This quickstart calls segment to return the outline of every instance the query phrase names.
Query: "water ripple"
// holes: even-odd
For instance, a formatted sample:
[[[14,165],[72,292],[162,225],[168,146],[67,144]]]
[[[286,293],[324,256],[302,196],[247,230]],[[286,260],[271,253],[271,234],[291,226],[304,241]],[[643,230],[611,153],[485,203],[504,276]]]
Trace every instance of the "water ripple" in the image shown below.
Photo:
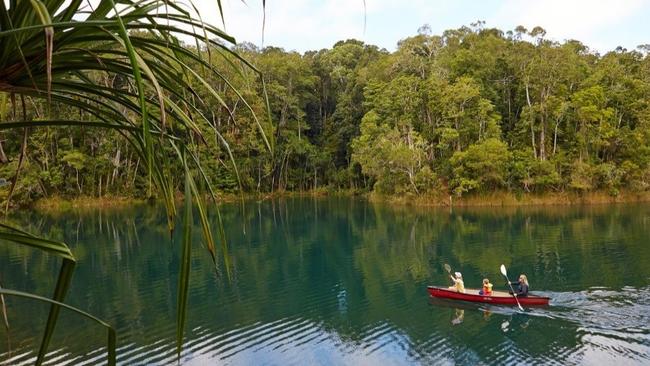
[[[650,364],[650,278],[647,268],[650,256],[647,246],[649,208],[568,210],[547,208],[540,210],[455,210],[441,213],[427,210],[401,209],[333,199],[258,203],[249,213],[223,207],[233,271],[227,277],[222,260],[216,269],[200,244],[192,251],[192,273],[185,343],[179,362],[185,365],[293,365],[510,364],[577,365],[584,364]],[[176,345],[175,294],[178,278],[178,232],[170,244],[164,216],[154,207],[123,213],[41,219],[39,229],[57,239],[74,242],[73,250],[79,259],[68,302],[117,325],[119,365],[177,365]],[[462,272],[468,284],[498,275],[498,264],[504,262],[511,273],[528,272],[535,289],[552,289],[538,293],[553,298],[550,307],[519,310],[512,307],[428,301],[426,285],[448,282],[443,262]],[[78,319],[62,315],[46,365],[103,365],[106,355],[105,336]],[[47,295],[56,281],[49,276],[60,265],[43,256],[2,248],[2,279],[21,289]],[[15,340],[11,353],[0,342],[0,366],[33,364],[47,308],[25,308],[13,301],[8,312],[16,314],[11,335]],[[40,222],[28,216],[24,223]]]

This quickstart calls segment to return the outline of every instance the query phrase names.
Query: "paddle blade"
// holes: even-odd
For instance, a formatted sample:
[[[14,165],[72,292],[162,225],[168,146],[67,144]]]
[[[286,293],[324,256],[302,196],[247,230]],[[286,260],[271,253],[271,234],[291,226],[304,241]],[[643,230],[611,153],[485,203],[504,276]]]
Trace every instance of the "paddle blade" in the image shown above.
[[[502,264],[500,267],[500,270],[503,276],[507,277],[507,273],[505,265]]]
[[[445,263],[444,266],[445,270],[449,273],[451,272],[451,268],[449,264]]]

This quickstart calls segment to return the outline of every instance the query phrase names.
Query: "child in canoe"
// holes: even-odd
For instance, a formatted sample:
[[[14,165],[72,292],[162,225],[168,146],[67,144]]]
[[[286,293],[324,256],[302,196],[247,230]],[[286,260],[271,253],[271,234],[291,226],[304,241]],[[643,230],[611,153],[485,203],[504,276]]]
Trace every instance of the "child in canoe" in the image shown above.
[[[489,282],[489,279],[485,278],[483,280],[483,285],[481,290],[479,290],[479,295],[488,296],[492,294],[492,289],[493,285]]]
[[[455,278],[454,276],[450,276],[450,277],[454,283],[454,285],[448,288],[450,289],[454,289],[458,292],[463,293],[465,293],[465,289],[464,284],[462,277],[462,274],[459,272],[455,272]]]

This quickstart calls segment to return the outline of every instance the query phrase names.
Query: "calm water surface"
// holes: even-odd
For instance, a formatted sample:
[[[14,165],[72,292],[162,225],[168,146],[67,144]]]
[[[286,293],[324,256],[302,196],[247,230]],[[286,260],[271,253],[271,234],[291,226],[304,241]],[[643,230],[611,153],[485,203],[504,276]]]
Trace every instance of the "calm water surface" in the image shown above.
[[[243,212],[238,205],[221,208],[228,238],[227,263],[222,258],[215,269],[197,233],[193,254],[186,346],[182,354],[183,365],[385,364],[650,364],[650,205],[443,210],[394,207],[352,199],[321,199],[293,199],[247,204]],[[166,228],[164,211],[152,206],[124,209],[77,211],[56,215],[22,211],[12,219],[28,229],[68,243],[79,260],[67,302],[112,323],[118,331],[118,363],[126,365],[175,364],[175,322],[177,278],[180,254],[178,232],[171,240]],[[467,287],[478,287],[483,276],[490,277],[498,289],[504,286],[497,267],[504,262],[513,278],[522,271],[528,275],[533,292],[553,298],[549,308],[527,309],[523,314],[509,308],[429,300],[426,289],[427,284],[448,285],[444,262],[463,273]],[[47,315],[47,307],[29,300],[8,297],[10,332],[0,326],[0,364],[18,365],[32,363]],[[101,364],[105,362],[105,332],[99,326],[64,311],[60,317],[48,358],[51,364]],[[41,253],[0,243],[0,279],[4,287],[50,296],[60,262]]]

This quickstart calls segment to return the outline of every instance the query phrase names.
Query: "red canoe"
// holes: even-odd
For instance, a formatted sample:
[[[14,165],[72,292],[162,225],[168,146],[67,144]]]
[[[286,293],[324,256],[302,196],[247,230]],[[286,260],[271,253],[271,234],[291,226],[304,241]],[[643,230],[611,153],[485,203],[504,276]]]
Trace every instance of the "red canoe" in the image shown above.
[[[515,298],[507,292],[495,291],[490,295],[487,296],[479,295],[477,289],[466,289],[466,293],[460,293],[453,289],[432,286],[428,286],[427,289],[431,297],[442,298],[472,302],[477,302],[502,305],[517,305]],[[539,306],[548,305],[551,298],[531,295],[524,297],[518,297],[519,303],[523,306]]]

